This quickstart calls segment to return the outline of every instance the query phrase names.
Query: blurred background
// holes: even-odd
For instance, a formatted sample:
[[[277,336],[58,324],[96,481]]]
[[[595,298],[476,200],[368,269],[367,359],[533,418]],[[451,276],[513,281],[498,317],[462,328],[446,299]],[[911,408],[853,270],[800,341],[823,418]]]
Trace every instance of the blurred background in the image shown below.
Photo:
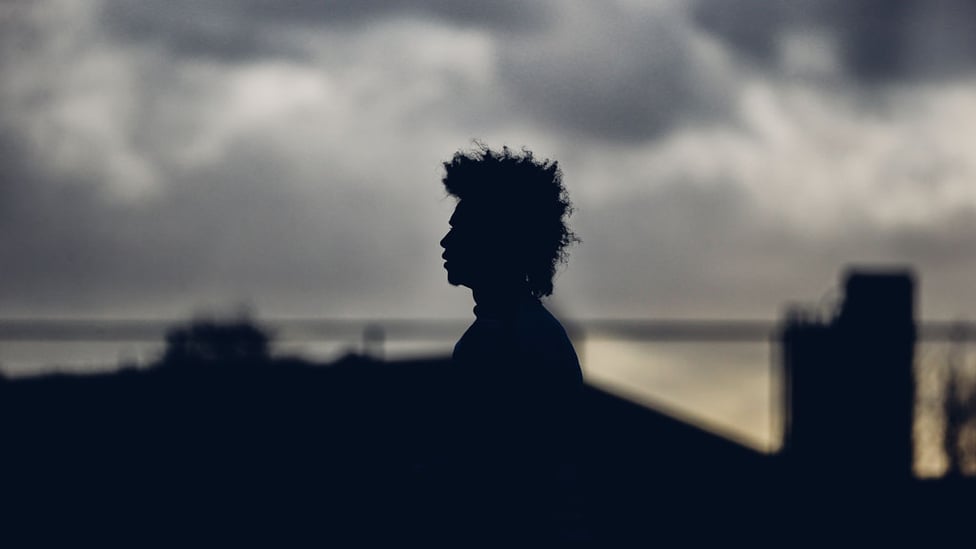
[[[576,209],[570,223],[582,239],[558,275],[550,310],[586,333],[577,343],[588,380],[694,419],[767,452],[779,446],[776,349],[761,337],[747,342],[647,342],[587,327],[602,319],[777,321],[788,303],[800,301],[831,310],[843,265],[912,265],[919,278],[917,315],[923,320],[962,320],[975,311],[976,161],[967,132],[976,125],[976,5],[968,0],[471,1],[421,0],[371,1],[13,0],[0,3],[0,314],[3,320],[159,321],[245,312],[258,319],[321,319],[378,324],[391,319],[450,322],[429,333],[398,339],[386,331],[386,357],[447,353],[472,316],[469,291],[447,286],[438,245],[454,205],[441,186],[441,162],[478,140],[492,147],[524,147],[559,162]],[[101,370],[155,360],[163,341],[8,340],[0,341],[0,367],[4,375]],[[360,327],[339,338],[296,337],[276,350],[328,359],[361,349]],[[918,363],[974,365],[957,350],[936,346],[917,351]],[[934,440],[924,470],[938,475],[944,461]]]

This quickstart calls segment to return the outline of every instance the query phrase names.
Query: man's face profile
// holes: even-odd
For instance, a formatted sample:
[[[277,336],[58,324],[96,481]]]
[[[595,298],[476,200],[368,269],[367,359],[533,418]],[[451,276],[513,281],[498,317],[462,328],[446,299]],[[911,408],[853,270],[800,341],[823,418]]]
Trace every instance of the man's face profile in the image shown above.
[[[448,232],[439,243],[444,250],[442,257],[445,261],[444,267],[447,272],[448,282],[453,285],[465,285],[470,287],[472,274],[476,270],[472,262],[472,249],[474,245],[472,238],[473,228],[469,218],[465,216],[464,207],[459,203],[449,221],[450,228]]]
[[[507,262],[503,244],[497,236],[492,235],[491,226],[470,204],[462,200],[458,204],[449,222],[451,228],[439,244],[445,249],[441,257],[445,260],[444,266],[447,271],[448,282],[453,285],[461,285],[472,288],[490,283],[493,279],[500,278],[499,272]]]

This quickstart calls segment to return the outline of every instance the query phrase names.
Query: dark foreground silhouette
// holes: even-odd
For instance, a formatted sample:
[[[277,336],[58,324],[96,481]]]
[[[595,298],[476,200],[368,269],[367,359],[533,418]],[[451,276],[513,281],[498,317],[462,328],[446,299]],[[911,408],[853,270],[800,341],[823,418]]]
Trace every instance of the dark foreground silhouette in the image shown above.
[[[61,375],[0,381],[2,544],[25,537],[35,545],[114,541],[132,545],[257,543],[262,545],[351,544],[474,546],[489,544],[494,534],[469,527],[484,510],[462,505],[470,486],[450,474],[457,454],[453,407],[461,395],[452,384],[450,359],[380,363],[352,355],[331,365],[268,357],[254,331],[208,327],[171,339],[167,357],[149,369],[88,376]],[[595,546],[714,543],[783,546],[830,540],[892,541],[912,534],[930,542],[969,539],[975,486],[970,480],[913,480],[886,485],[823,469],[814,477],[786,454],[764,455],[694,426],[586,385],[582,393],[572,464],[577,484],[570,516],[556,514],[556,545]],[[517,482],[492,476],[509,487],[496,492],[491,505],[524,509],[524,493]],[[522,449],[514,446],[497,449],[517,463]],[[547,529],[553,523],[545,508],[536,510]],[[469,470],[471,484],[484,472]],[[221,334],[244,335],[243,342]]]
[[[557,545],[575,546],[684,534],[675,519],[721,517],[730,494],[763,506],[738,479],[754,481],[771,458],[589,387],[580,397],[588,419],[576,424],[577,452],[552,462],[536,462],[520,427],[503,422],[488,440],[505,446],[487,449],[493,460],[466,459],[471,437],[458,437],[455,410],[465,395],[454,386],[450,359],[387,363],[351,356],[329,365],[239,353],[252,343],[221,340],[214,344],[198,341],[168,352],[165,359],[148,370],[81,376],[60,375],[0,382],[3,437],[2,476],[6,536],[27,534],[37,541],[78,542],[105,539],[136,543],[235,542],[298,543],[419,543],[456,546],[492,544],[505,534],[515,546],[549,534]],[[572,474],[571,494],[552,482]],[[493,524],[491,520],[511,520],[515,512],[530,523]],[[476,468],[499,459],[494,472]]]

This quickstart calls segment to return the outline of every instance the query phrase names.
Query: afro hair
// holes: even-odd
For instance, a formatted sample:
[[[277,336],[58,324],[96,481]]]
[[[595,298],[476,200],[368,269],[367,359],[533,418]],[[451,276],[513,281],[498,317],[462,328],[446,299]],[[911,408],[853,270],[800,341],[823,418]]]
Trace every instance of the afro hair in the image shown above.
[[[505,239],[513,245],[530,291],[536,297],[549,296],[553,290],[553,278],[558,264],[566,261],[568,246],[580,240],[568,227],[566,221],[573,209],[562,180],[562,173],[556,161],[536,160],[531,151],[524,149],[517,153],[506,147],[496,152],[480,143],[476,149],[466,152],[456,152],[450,161],[444,163],[445,173],[442,181],[448,193],[481,213],[479,218],[485,220],[484,230]],[[493,226],[489,226],[489,220],[498,220]]]

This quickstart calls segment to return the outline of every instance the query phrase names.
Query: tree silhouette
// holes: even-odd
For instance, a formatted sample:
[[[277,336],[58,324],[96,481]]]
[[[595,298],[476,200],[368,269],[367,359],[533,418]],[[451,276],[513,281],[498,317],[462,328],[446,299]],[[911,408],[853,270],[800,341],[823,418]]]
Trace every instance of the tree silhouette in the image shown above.
[[[965,339],[963,334],[956,334],[953,338],[946,363],[947,379],[943,401],[945,422],[943,446],[947,461],[946,476],[953,477],[976,473],[976,388],[971,377],[966,375]]]
[[[248,320],[238,320],[224,323],[207,320],[197,320],[186,326],[177,327],[169,331],[166,336],[166,348],[161,362],[166,366],[195,365],[220,366],[265,363],[269,362],[271,338],[266,332]]]

